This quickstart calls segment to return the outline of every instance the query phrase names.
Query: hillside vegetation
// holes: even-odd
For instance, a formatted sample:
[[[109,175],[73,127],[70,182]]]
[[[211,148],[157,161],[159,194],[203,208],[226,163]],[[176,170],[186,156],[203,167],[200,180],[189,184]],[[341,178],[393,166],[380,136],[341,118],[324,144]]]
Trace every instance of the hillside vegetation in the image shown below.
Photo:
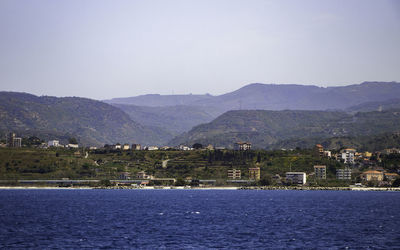
[[[376,135],[388,132],[392,132],[400,130],[400,110],[391,110],[380,112],[361,112],[353,115],[343,112],[313,111],[276,111],[254,110],[241,110],[239,111],[230,111],[225,113],[209,123],[200,125],[194,128],[190,131],[173,139],[170,144],[174,145],[183,144],[191,145],[196,142],[204,144],[212,144],[217,146],[232,147],[235,142],[240,141],[249,141],[257,148],[275,148],[286,145],[280,142],[291,141],[286,146],[296,147],[304,143],[304,139],[317,138],[320,140],[324,138],[352,136],[356,137],[370,135]]]
[[[0,132],[5,133],[9,131],[17,132],[20,136],[35,135],[45,139],[62,139],[68,137],[68,135],[79,138],[81,144],[86,145],[103,145],[106,143],[131,143],[135,142],[145,144],[163,144],[169,137],[161,132],[152,130],[132,120],[129,116],[119,109],[102,102],[84,98],[70,97],[61,98],[44,96],[40,97],[30,94],[10,92],[0,92]]]

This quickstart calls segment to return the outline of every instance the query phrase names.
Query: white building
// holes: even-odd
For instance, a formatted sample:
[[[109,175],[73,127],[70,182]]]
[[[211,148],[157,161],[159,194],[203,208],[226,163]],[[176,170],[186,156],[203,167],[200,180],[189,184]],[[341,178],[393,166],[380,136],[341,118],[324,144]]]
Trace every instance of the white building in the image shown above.
[[[353,164],[355,163],[354,158],[355,160],[355,155],[356,151],[355,149],[347,148],[349,149],[344,149],[341,154],[341,158],[343,159],[345,164]]]
[[[79,145],[77,144],[68,144],[67,147],[70,148],[79,148]]]
[[[58,140],[52,140],[48,141],[48,147],[59,147],[60,145]]]
[[[340,180],[351,180],[351,178],[352,170],[350,168],[346,168],[344,169],[337,169],[336,174],[336,178]]]
[[[293,184],[299,184],[303,185],[306,184],[306,173],[302,172],[286,172],[286,180],[287,182],[291,182]]]

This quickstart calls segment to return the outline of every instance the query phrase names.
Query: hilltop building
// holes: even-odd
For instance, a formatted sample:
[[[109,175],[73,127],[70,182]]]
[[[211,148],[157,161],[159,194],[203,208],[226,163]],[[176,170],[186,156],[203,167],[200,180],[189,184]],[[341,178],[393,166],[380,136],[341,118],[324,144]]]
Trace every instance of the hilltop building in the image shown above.
[[[16,134],[14,133],[9,133],[6,138],[6,143],[7,147],[13,148],[17,148],[21,147],[22,143],[22,138],[16,137]]]
[[[249,142],[236,142],[234,145],[234,150],[242,150],[240,151],[250,150],[251,148],[251,143]]]
[[[141,144],[132,144],[131,148],[133,149],[131,150],[141,150],[142,149]]]
[[[130,145],[129,144],[125,144],[122,146],[122,150],[129,150],[130,149]]]
[[[315,165],[314,168],[315,175],[316,179],[326,179],[326,166],[324,165]]]
[[[343,169],[337,169],[336,174],[336,179],[341,180],[351,180],[351,178],[352,170],[349,168],[345,168]]]
[[[229,171],[228,169],[228,179],[241,179],[241,170],[234,169],[230,169]]]
[[[294,184],[298,184],[302,185],[306,184],[306,173],[302,172],[286,172],[286,181],[291,183]]]
[[[256,167],[257,168],[249,168],[249,179],[254,180],[260,180],[260,168]]]

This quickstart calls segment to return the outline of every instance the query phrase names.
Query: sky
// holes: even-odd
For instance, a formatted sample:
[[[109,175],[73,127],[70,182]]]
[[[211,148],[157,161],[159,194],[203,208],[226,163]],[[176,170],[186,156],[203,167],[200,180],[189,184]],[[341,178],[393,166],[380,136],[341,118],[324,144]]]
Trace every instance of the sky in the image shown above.
[[[70,0],[66,1],[42,0],[0,0],[0,91],[17,91],[41,95],[86,97],[96,99],[105,99],[154,93],[163,94],[221,94],[232,91],[251,83],[298,84],[324,86],[335,86],[357,84],[366,81],[400,81],[400,1],[374,0],[292,0],[139,0]]]

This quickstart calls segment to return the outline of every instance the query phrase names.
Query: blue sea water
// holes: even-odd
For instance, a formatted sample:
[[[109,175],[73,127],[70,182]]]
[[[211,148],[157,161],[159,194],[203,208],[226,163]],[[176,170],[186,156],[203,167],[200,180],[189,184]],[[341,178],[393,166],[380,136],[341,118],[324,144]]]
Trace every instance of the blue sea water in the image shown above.
[[[300,248],[314,249],[327,248],[400,248],[400,193],[392,192],[320,191],[188,190],[0,190],[0,247],[8,249],[13,248],[107,248],[111,249],[128,248],[155,249],[191,249],[226,248],[231,249]]]

